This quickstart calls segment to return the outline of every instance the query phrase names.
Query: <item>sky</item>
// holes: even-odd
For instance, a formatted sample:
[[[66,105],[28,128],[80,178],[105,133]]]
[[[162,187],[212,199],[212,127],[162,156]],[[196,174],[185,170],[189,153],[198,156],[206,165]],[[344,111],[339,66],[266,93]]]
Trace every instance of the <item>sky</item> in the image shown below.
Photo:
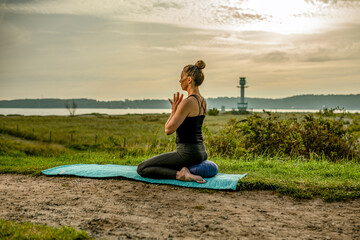
[[[205,80],[199,91],[206,97],[239,97],[239,77],[246,77],[248,87],[245,92],[245,97],[276,98],[307,94],[360,94],[360,1],[348,0],[152,0],[0,0],[0,100],[32,98],[88,98],[100,100],[166,99],[181,90],[179,82],[181,71],[185,65],[192,64],[201,59],[206,63]]]

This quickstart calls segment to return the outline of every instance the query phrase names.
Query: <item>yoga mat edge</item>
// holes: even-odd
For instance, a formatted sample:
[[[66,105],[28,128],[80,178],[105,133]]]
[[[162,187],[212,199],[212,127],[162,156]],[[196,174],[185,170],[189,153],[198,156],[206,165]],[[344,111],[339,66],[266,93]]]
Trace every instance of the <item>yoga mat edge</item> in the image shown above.
[[[141,177],[136,170],[137,166],[120,165],[110,164],[100,165],[102,164],[74,164],[72,165],[65,165],[43,170],[42,173],[49,176],[73,176],[93,178],[101,178],[122,177],[150,183],[165,184],[187,187],[196,188],[213,189],[222,190],[229,189],[236,190],[237,184],[239,180],[247,175],[247,173],[243,174],[226,174],[218,173],[215,177],[209,178],[204,178],[207,183],[201,184],[194,182],[188,182],[170,179],[154,179]]]

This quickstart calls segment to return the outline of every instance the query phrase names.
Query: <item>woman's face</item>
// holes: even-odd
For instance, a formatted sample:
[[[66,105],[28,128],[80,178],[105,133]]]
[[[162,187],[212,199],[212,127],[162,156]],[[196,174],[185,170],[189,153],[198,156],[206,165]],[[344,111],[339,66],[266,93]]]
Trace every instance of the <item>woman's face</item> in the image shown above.
[[[179,81],[181,86],[182,90],[186,90],[188,85],[188,78],[187,74],[183,71],[182,70],[181,76]]]

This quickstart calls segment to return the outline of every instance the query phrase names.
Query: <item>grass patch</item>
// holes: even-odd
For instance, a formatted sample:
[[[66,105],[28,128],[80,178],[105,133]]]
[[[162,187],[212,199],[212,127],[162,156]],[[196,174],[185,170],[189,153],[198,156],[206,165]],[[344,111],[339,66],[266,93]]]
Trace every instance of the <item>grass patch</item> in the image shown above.
[[[318,197],[326,201],[341,201],[360,198],[360,164],[352,161],[344,162],[332,162],[322,159],[312,159],[308,160],[298,159],[282,159],[261,156],[250,159],[234,160],[220,158],[216,160],[220,171],[231,173],[248,172],[248,176],[240,181],[239,180],[238,189],[245,190],[272,190],[282,194],[291,196],[297,199],[310,199]]]
[[[69,151],[70,150],[61,145],[37,141],[31,141],[11,136],[2,134],[0,134],[0,155],[11,156],[24,156],[28,155],[39,156],[50,156],[59,155]]]
[[[233,159],[218,157],[211,158],[219,167],[219,172],[224,173],[243,173],[247,172],[248,176],[239,181],[238,186],[238,190],[272,190],[285,195],[291,196],[297,199],[310,199],[318,197],[326,201],[342,201],[360,198],[360,164],[352,161],[337,163],[339,162],[331,162],[321,159],[312,159],[308,160],[298,159],[290,159],[272,158],[265,156],[258,156],[256,157],[237,159]],[[122,156],[117,153],[103,152],[81,152],[76,154],[65,154],[53,157],[33,156],[0,156],[0,173],[28,174],[37,175],[41,175],[42,170],[62,165],[83,163],[86,164],[106,164],[137,165],[141,162],[155,155],[137,155],[139,156],[128,155]]]
[[[0,173],[28,174],[35,175],[41,175],[42,170],[62,165],[79,164],[109,164],[132,165],[136,165],[146,159],[146,156],[133,156],[129,155],[123,156],[119,153],[103,152],[81,152],[74,154],[65,154],[51,157],[35,156],[0,156]]]
[[[13,221],[9,221],[0,219],[0,239],[7,240],[23,239],[40,240],[52,239],[77,240],[87,240],[93,239],[86,232],[82,231],[78,231],[71,227],[65,227],[57,228],[44,225],[39,225],[28,222],[20,223]]]

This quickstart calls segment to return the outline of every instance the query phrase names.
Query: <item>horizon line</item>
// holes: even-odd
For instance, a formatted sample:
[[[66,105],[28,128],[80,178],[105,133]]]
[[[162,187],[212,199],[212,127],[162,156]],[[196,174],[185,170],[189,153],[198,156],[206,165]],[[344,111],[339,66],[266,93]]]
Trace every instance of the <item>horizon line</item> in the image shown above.
[[[47,100],[51,99],[64,100],[73,100],[80,99],[93,100],[102,102],[123,101],[129,101],[148,100],[169,100],[167,99],[160,99],[152,98],[154,99],[149,98],[137,99],[128,99],[126,98],[122,100],[99,100],[92,98],[80,97],[82,98],[58,98],[54,97],[44,98],[40,97],[42,98],[27,98],[7,99],[0,99],[0,101],[4,101],[23,100]],[[349,94],[302,94],[279,98],[273,98],[253,97],[245,97],[245,99],[284,99],[293,97],[304,96],[345,96],[360,95],[360,93],[351,93]],[[227,98],[240,98],[240,96],[231,96],[233,97],[225,96],[221,96],[217,97],[209,97],[205,99]]]

